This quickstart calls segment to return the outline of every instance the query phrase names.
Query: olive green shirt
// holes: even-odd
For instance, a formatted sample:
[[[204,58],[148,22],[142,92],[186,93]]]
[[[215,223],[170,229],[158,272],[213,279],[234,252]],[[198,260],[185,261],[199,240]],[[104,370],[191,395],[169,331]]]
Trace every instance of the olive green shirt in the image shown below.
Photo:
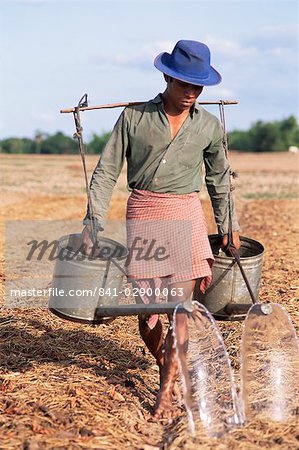
[[[112,134],[93,173],[90,185],[90,192],[96,223],[103,228],[112,192],[125,161],[127,158],[127,178],[129,190],[140,189],[163,193],[183,194],[200,191],[202,186],[202,164],[205,164],[205,181],[211,199],[219,234],[225,234],[228,230],[229,208],[229,165],[225,157],[223,145],[223,129],[218,119],[196,103],[173,140],[172,140],[170,126],[163,105],[161,93],[152,100],[141,105],[128,107],[123,111],[114,127]],[[239,229],[233,204],[232,206],[233,230]],[[84,220],[84,224],[90,223],[91,215],[89,209]]]

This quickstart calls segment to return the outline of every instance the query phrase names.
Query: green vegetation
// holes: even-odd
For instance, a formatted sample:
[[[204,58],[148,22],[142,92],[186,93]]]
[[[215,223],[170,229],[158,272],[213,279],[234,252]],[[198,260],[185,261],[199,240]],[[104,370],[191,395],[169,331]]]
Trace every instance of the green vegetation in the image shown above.
[[[249,130],[245,131],[236,130],[228,133],[228,142],[230,150],[237,150],[255,152],[287,151],[291,145],[299,147],[299,129],[297,121],[294,115],[290,117],[281,121],[267,122],[257,121]],[[34,139],[24,138],[11,138],[0,140],[0,152],[15,154],[26,154],[30,153],[43,154],[74,154],[78,153],[78,147],[77,140],[65,135],[61,132],[57,132],[53,135],[51,135],[37,131],[35,135]],[[85,147],[86,153],[93,154],[100,154],[112,133],[106,132],[101,135],[94,134],[89,142],[85,143]]]
[[[108,141],[111,134],[110,132],[105,132],[100,136],[93,134],[92,138],[87,145],[87,151],[92,154],[101,154],[105,146]]]
[[[78,152],[78,145],[77,140],[63,134],[62,132],[58,132],[53,135],[37,132],[34,139],[24,138],[11,138],[0,140],[0,152],[4,153],[15,154],[77,154]],[[85,150],[87,154],[99,154],[101,153],[111,134],[106,132],[99,136],[94,134],[89,142],[85,144]]]
[[[34,140],[26,138],[10,138],[0,141],[0,148],[3,153],[9,153],[26,154],[30,153],[43,154],[73,154],[78,152],[78,148],[77,144],[75,140],[65,135],[61,132],[58,132],[53,135],[49,135],[41,133],[37,133]]]
[[[230,149],[254,152],[266,152],[287,151],[291,145],[299,147],[299,129],[297,121],[294,116],[291,116],[283,121],[267,122],[258,121],[247,131],[240,131],[236,130],[228,133],[228,144]]]

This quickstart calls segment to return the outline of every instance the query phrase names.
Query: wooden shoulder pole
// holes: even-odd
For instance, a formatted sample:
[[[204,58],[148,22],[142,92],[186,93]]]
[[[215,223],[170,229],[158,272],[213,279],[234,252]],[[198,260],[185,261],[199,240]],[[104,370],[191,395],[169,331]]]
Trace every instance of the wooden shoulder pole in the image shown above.
[[[60,113],[73,113],[77,110],[82,111],[91,110],[108,109],[122,107],[133,106],[142,104],[148,102],[146,101],[141,101],[137,102],[125,102],[109,104],[106,104],[94,106],[88,106],[76,107],[65,109],[60,110]],[[219,104],[228,105],[234,105],[239,103],[236,101],[219,100],[221,101],[207,102],[197,102],[198,104],[203,105],[221,105]]]

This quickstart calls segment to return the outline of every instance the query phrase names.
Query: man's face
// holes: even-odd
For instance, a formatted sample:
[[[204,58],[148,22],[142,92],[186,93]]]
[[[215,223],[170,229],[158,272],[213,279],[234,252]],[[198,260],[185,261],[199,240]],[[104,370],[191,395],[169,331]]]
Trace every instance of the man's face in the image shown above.
[[[173,78],[172,81],[168,82],[167,88],[167,92],[174,105],[180,110],[184,110],[189,109],[194,103],[203,90],[203,86],[198,86],[187,83]]]

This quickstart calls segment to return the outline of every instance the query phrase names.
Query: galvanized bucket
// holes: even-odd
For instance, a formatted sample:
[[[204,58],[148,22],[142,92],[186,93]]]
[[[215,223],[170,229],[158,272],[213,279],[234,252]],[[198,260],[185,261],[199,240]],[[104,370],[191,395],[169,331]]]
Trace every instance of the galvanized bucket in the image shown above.
[[[197,282],[194,294],[194,299],[199,301],[206,306],[216,319],[223,320],[241,320],[245,318],[247,312],[252,304],[251,298],[239,268],[234,258],[221,250],[221,243],[222,239],[217,235],[210,235],[209,238],[215,260],[212,271],[212,282],[205,294],[200,293],[198,284]],[[256,299],[258,300],[259,290],[263,260],[264,248],[259,242],[249,238],[240,236],[241,246],[239,252],[242,265]]]
[[[62,318],[76,322],[92,324],[97,324],[106,323],[112,321],[113,317],[104,317],[99,315],[99,307],[106,305],[110,307],[114,305],[118,305],[118,299],[122,284],[124,275],[111,261],[111,257],[116,261],[118,265],[124,269],[124,266],[128,252],[127,248],[121,244],[113,240],[102,237],[99,241],[99,249],[92,257],[88,257],[81,252],[82,245],[81,238],[81,234],[72,234],[59,238],[58,252],[53,277],[52,288],[52,294],[49,301],[49,307],[50,311]]]

